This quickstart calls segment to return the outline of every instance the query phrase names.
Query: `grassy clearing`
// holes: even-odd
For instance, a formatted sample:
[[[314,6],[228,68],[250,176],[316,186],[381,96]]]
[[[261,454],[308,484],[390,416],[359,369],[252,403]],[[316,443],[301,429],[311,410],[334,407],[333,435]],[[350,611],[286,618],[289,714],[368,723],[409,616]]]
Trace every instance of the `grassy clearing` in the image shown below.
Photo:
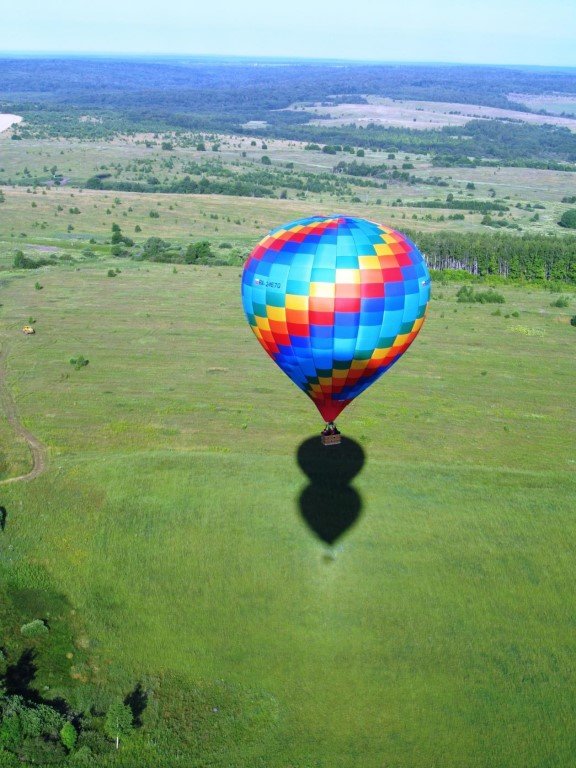
[[[549,292],[506,287],[501,316],[489,305],[455,303],[456,286],[436,286],[424,330],[404,360],[344,412],[338,425],[365,448],[366,465],[353,484],[364,502],[360,521],[328,552],[300,517],[298,498],[307,483],[294,458],[299,444],[322,426],[314,407],[263,354],[240,314],[239,269],[121,263],[122,273],[112,280],[105,273],[113,261],[40,270],[43,291],[33,289],[38,273],[8,279],[3,286],[1,340],[9,343],[8,382],[25,424],[49,446],[50,470],[33,483],[2,488],[10,520],[3,537],[13,564],[32,558],[82,617],[85,647],[102,678],[127,689],[145,675],[204,685],[198,695],[214,699],[214,681],[223,680],[250,729],[260,734],[255,744],[225,722],[207,748],[179,745],[214,765],[338,768],[396,766],[566,766],[572,761],[575,696],[572,557],[576,536],[574,523],[576,407],[573,379],[571,308],[551,308]],[[175,696],[180,686],[173,681],[159,698],[174,723],[185,717],[187,702]],[[30,314],[37,318],[37,335],[26,340],[17,329]],[[274,216],[275,200],[257,208],[259,221]],[[77,372],[68,361],[82,353],[90,364]]]

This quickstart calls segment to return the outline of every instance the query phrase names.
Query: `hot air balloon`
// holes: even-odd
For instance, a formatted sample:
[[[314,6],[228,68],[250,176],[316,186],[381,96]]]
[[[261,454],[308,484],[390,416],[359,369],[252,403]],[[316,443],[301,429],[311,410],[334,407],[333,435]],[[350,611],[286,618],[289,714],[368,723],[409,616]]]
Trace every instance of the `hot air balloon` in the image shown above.
[[[247,320],[263,348],[284,372],[315,404],[327,425],[323,434],[339,434],[333,422],[348,404],[384,374],[403,354],[415,338],[423,323],[430,294],[430,275],[421,253],[407,237],[394,230],[363,219],[339,215],[310,217],[291,222],[271,231],[254,249],[245,263],[242,278],[242,301]]]

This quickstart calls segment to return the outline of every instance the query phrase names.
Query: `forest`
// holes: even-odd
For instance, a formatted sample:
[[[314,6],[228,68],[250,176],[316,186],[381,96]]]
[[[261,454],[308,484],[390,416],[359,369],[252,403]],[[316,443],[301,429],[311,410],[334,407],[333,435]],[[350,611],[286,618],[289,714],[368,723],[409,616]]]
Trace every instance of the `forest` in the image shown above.
[[[576,162],[576,135],[564,127],[548,125],[527,125],[512,121],[471,120],[461,127],[450,126],[439,130],[416,130],[368,125],[360,127],[307,125],[315,115],[309,108],[314,104],[365,103],[367,94],[393,98],[481,105],[529,112],[528,106],[510,100],[509,93],[574,93],[574,73],[556,69],[438,65],[408,65],[325,62],[252,61],[237,59],[180,59],[172,58],[129,60],[71,58],[61,59],[0,59],[0,109],[26,116],[26,126],[15,132],[15,138],[56,136],[99,139],[126,132],[171,130],[224,131],[290,139],[404,151],[433,153],[455,165],[486,162],[570,169],[566,164]],[[303,108],[287,110],[294,103],[301,103]],[[466,153],[461,150],[465,139]],[[91,119],[84,119],[89,110]]]

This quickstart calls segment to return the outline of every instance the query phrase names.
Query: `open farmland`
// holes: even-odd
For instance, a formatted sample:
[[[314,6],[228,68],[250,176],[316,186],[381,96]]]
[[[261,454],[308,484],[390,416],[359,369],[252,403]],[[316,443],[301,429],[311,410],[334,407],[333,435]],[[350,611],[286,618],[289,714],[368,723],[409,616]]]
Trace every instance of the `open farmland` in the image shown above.
[[[326,106],[320,104],[306,105],[306,109],[319,116],[310,123],[317,125],[365,125],[369,123],[381,124],[385,126],[415,129],[427,129],[448,126],[462,126],[472,119],[489,120],[493,119],[518,121],[534,125],[542,125],[546,124],[566,127],[576,132],[576,119],[561,116],[560,111],[568,111],[573,102],[561,97],[544,101],[535,97],[522,99],[529,107],[539,109],[545,105],[562,103],[562,109],[549,110],[554,114],[542,115],[517,110],[459,103],[402,100],[372,96],[368,96],[365,104],[344,104]],[[303,109],[302,105],[294,104],[291,109]]]

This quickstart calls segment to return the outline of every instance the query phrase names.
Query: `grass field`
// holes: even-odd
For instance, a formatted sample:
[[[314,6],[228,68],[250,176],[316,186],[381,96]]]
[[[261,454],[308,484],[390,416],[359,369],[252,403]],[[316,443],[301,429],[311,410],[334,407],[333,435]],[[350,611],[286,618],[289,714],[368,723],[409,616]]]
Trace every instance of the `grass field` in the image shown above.
[[[107,268],[120,262],[105,261],[43,269],[17,277],[6,271],[0,294],[0,343],[7,348],[7,381],[24,424],[48,446],[49,470],[34,482],[0,487],[9,520],[2,541],[7,569],[26,560],[45,570],[58,593],[66,595],[85,627],[77,643],[90,655],[93,678],[126,690],[147,676],[175,675],[187,685],[223,681],[251,701],[250,722],[260,722],[257,739],[232,741],[224,723],[214,736],[218,747],[193,746],[172,764],[280,768],[564,767],[572,764],[575,748],[574,592],[576,395],[574,387],[574,295],[567,310],[549,306],[554,297],[541,289],[499,288],[507,299],[497,316],[493,305],[457,304],[454,286],[434,285],[428,321],[405,358],[342,414],[338,426],[364,449],[366,465],[352,483],[364,505],[358,522],[330,548],[318,539],[302,518],[298,499],[308,483],[295,458],[300,444],[322,428],[316,409],[265,356],[245,323],[239,301],[239,269],[191,267],[122,261],[119,276],[107,278]],[[280,201],[233,201],[258,212],[249,218],[270,227]],[[6,475],[22,463],[22,448],[4,444],[10,428],[0,421]],[[36,319],[36,336],[25,338],[19,331],[30,316]],[[90,362],[76,371],[68,360],[82,353]],[[219,694],[211,687],[211,704],[220,705]],[[107,216],[96,235],[109,229]]]
[[[389,126],[417,129],[426,129],[452,125],[463,125],[471,119],[501,119],[514,120],[531,124],[550,124],[566,127],[572,131],[576,130],[576,122],[572,119],[561,117],[560,113],[571,111],[565,107],[573,104],[573,99],[566,97],[556,100],[552,97],[537,97],[531,98],[520,95],[518,100],[534,109],[546,107],[552,114],[548,115],[533,114],[514,110],[467,104],[443,102],[413,101],[379,97],[368,97],[366,104],[315,105],[311,110],[322,119],[310,121],[314,124],[340,125],[378,123]],[[549,109],[550,105],[559,103],[563,108]]]
[[[430,156],[399,153],[390,161],[385,153],[368,149],[359,161],[369,166],[385,164],[389,170],[410,166],[409,173],[422,180],[439,179],[443,185],[389,179],[386,183],[370,181],[373,186],[359,186],[357,177],[347,176],[345,186],[337,191],[303,192],[289,186],[301,174],[321,177],[324,186],[344,177],[331,171],[340,161],[351,162],[357,158],[345,151],[331,156],[319,150],[304,150],[305,143],[272,140],[267,143],[244,137],[224,136],[213,142],[205,141],[207,151],[198,151],[191,138],[166,135],[174,150],[161,150],[163,135],[140,134],[98,142],[58,139],[11,141],[8,132],[0,134],[0,176],[6,201],[0,204],[0,266],[11,263],[14,249],[41,246],[55,247],[74,256],[74,246],[83,247],[89,239],[109,236],[112,222],[120,223],[126,235],[140,242],[153,235],[180,242],[207,237],[215,243],[228,242],[247,251],[257,237],[284,220],[314,213],[339,211],[420,231],[488,231],[482,223],[483,214],[462,209],[462,221],[446,221],[453,210],[416,208],[403,204],[418,201],[444,201],[451,193],[456,200],[473,201],[499,200],[509,207],[505,220],[522,233],[563,234],[557,222],[569,206],[562,202],[572,187],[572,173],[524,168],[433,168]],[[155,193],[105,192],[82,189],[88,179],[96,173],[109,173],[112,181],[142,182],[152,176],[165,185],[184,178],[188,164],[210,164],[239,178],[270,168],[275,175],[275,196],[285,194],[287,199],[258,199],[220,195],[175,195]],[[45,186],[53,181],[53,168],[64,178],[64,186]],[[271,166],[262,166],[262,156],[270,157]],[[43,182],[34,188],[33,179]],[[160,215],[150,219],[151,210]],[[307,185],[307,175],[300,178]],[[218,145],[217,153],[209,148]]]

